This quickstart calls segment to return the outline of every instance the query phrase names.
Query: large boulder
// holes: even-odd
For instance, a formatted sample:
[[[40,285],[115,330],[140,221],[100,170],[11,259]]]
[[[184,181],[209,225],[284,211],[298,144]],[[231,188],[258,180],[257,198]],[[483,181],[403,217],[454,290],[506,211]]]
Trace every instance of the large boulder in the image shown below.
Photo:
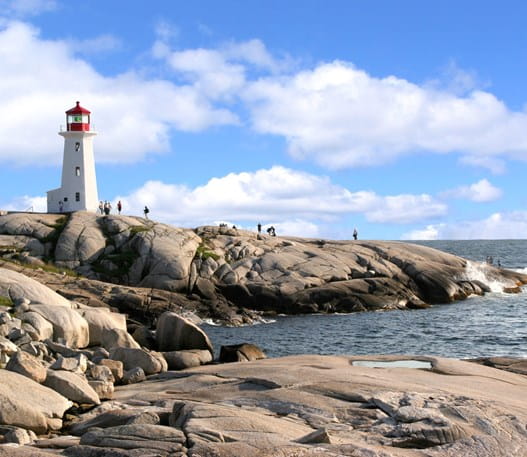
[[[156,338],[159,351],[176,351],[192,349],[199,349],[208,350],[213,353],[212,345],[208,337],[204,331],[188,320],[173,312],[165,312],[158,319],[156,330]]]
[[[89,329],[90,346],[94,346],[101,345],[105,332],[115,329],[125,331],[127,330],[126,323],[126,315],[112,312],[105,308],[88,308],[79,310],[79,312],[88,323]]]
[[[35,303],[52,306],[58,306],[71,308],[70,301],[53,291],[51,289],[35,280],[17,272],[0,267],[0,296],[8,297],[13,301],[20,299],[27,299],[31,303]]]
[[[163,355],[167,363],[169,370],[182,370],[188,368],[196,367],[204,364],[212,362],[212,353],[208,350],[201,350],[197,349],[195,350],[189,350],[177,351],[163,352]]]
[[[14,425],[31,430],[38,434],[45,433],[49,430],[59,430],[62,425],[62,417],[65,411],[73,405],[68,399],[49,388],[41,385],[22,375],[6,370],[0,370],[0,424]]]
[[[48,370],[47,378],[44,384],[48,387],[60,393],[60,394],[73,401],[80,404],[92,404],[99,405],[100,401],[99,397],[83,376],[69,371],[61,370]]]
[[[12,356],[6,366],[7,370],[15,372],[27,377],[38,383],[43,383],[46,378],[46,368],[40,360],[24,351],[19,351],[14,355]]]
[[[38,313],[29,311],[22,314],[21,317],[22,322],[30,324],[34,329],[39,341],[42,341],[53,337],[53,325],[41,315]]]
[[[110,353],[111,359],[121,361],[126,371],[139,367],[148,375],[162,372],[167,370],[167,365],[165,360],[161,354],[153,351],[148,351],[143,349],[116,347]]]
[[[233,345],[225,345],[221,347],[219,361],[224,363],[235,362],[253,361],[266,358],[265,353],[257,346],[252,344],[246,343],[241,344]]]
[[[109,351],[114,348],[120,347],[125,348],[135,348],[139,350],[140,346],[134,339],[126,330],[118,329],[109,329],[103,333],[101,341],[101,346]]]
[[[38,305],[31,305],[30,310],[39,314],[53,325],[53,340],[63,339],[67,345],[73,348],[83,348],[89,346],[89,329],[88,322],[76,311],[70,308],[60,306]]]
[[[98,224],[97,219],[92,213],[81,211],[77,211],[72,214],[68,223],[60,235],[55,252],[55,260],[57,264],[71,268],[75,268],[84,263],[90,263],[96,260],[103,252],[106,246],[106,239]]]

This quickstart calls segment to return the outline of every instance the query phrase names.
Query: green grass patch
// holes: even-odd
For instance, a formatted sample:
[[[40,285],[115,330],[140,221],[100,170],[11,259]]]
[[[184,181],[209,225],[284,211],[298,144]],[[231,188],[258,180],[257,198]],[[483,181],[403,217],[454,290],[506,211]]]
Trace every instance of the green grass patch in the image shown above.
[[[151,231],[151,227],[146,226],[142,225],[137,225],[135,226],[131,226],[129,230],[130,230],[130,237],[132,237],[139,233]]]
[[[121,278],[127,275],[134,262],[139,258],[139,254],[131,250],[122,251],[104,255],[98,258],[97,261],[92,264],[92,269],[96,272],[110,278]],[[116,268],[112,269],[107,268],[102,262],[106,260],[112,262]]]
[[[205,260],[208,258],[212,258],[217,261],[220,257],[221,256],[210,250],[210,249],[203,241],[198,247],[195,254],[195,258],[202,258],[200,259]]]
[[[13,305],[13,303],[10,298],[6,297],[0,296],[0,306],[5,307],[12,307]]]
[[[80,275],[75,271],[71,269],[63,267],[60,267],[50,263],[46,263],[43,265],[35,265],[22,262],[20,260],[10,259],[5,259],[5,258],[1,261],[12,263],[21,266],[26,269],[35,270],[41,270],[47,272],[59,274],[65,274],[71,277],[79,277]]]
[[[48,226],[54,229],[51,233],[39,240],[43,243],[51,242],[55,248],[57,242],[69,219],[66,215],[61,217],[53,224]]]

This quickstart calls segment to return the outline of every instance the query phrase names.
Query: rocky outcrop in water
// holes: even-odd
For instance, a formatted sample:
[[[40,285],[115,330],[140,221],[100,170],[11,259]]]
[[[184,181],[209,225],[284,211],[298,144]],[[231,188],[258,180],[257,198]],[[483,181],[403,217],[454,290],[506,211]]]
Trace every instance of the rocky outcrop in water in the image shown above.
[[[170,299],[178,303],[192,304],[202,315],[236,324],[252,320],[249,310],[286,313],[339,312],[419,308],[435,303],[445,303],[488,291],[487,285],[469,274],[466,260],[428,247],[400,242],[365,241],[333,241],[270,236],[222,227],[201,227],[194,230],[177,228],[136,217],[118,216],[99,216],[83,211],[68,215],[9,214],[0,217],[0,251],[7,257],[35,265],[47,259],[60,267],[73,269],[85,278],[150,289],[152,296],[158,296],[171,291]],[[481,264],[480,268],[489,279],[501,282],[507,291],[517,290],[518,285],[527,282],[527,276]],[[149,308],[153,297],[136,297],[135,307]]]

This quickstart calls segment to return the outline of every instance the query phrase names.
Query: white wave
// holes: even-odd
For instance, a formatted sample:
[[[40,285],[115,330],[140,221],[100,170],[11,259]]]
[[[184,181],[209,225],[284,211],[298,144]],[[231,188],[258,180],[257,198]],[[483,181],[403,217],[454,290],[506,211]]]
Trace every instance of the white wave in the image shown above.
[[[513,269],[511,270],[519,273],[526,274],[527,274],[527,267],[522,268]]]
[[[506,288],[516,287],[516,285],[513,281],[500,277],[495,268],[485,263],[481,262],[467,261],[464,277],[462,279],[470,281],[479,281],[487,286],[493,292],[501,293]]]
[[[212,326],[221,326],[221,324],[217,322],[212,319],[208,318],[202,320],[203,323]]]

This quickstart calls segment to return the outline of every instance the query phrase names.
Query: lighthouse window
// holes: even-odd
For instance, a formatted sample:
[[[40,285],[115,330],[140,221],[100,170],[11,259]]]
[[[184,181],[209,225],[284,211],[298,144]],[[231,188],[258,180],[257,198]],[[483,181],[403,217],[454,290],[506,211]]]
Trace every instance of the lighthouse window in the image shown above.
[[[80,192],[76,192],[75,195],[75,201],[79,202],[80,200]]]
[[[75,150],[76,152],[79,151],[80,147],[80,142],[76,142],[75,145]]]
[[[80,167],[77,166],[75,169],[75,174],[76,176],[80,176]]]

